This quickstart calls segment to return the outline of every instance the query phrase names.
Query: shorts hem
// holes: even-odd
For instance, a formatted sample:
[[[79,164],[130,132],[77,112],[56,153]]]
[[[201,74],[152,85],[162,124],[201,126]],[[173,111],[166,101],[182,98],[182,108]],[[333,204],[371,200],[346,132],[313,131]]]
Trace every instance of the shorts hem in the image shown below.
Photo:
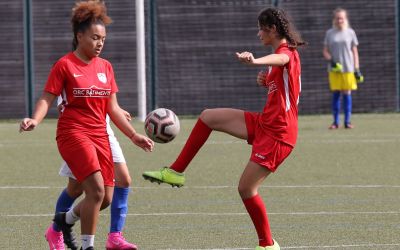
[[[89,176],[97,172],[100,172],[101,174],[101,169],[96,169],[94,170],[93,170],[87,173],[81,177],[77,177],[75,176],[77,181],[80,183],[81,183],[86,180]]]
[[[245,121],[247,132],[247,143],[250,145],[252,145],[255,138],[255,122],[257,114],[258,113],[256,113],[245,111],[244,114]]]
[[[271,172],[273,173],[276,172],[277,168],[274,168],[272,167],[268,164],[256,161],[256,160],[251,158],[250,161],[259,165],[267,169]]]

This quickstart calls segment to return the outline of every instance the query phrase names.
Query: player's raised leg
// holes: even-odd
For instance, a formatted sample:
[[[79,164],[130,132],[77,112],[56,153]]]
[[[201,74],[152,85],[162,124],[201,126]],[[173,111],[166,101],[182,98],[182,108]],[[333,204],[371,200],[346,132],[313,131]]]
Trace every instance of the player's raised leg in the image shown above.
[[[143,177],[148,180],[161,183],[162,182],[170,184],[179,187],[184,185],[185,179],[183,172],[197,153],[207,140],[212,131],[214,130],[227,133],[241,139],[247,139],[247,130],[245,120],[244,111],[236,109],[224,108],[218,108],[214,109],[207,109],[202,112],[189,137],[181,152],[173,164],[169,167],[165,167],[157,171],[149,171],[143,173]]]

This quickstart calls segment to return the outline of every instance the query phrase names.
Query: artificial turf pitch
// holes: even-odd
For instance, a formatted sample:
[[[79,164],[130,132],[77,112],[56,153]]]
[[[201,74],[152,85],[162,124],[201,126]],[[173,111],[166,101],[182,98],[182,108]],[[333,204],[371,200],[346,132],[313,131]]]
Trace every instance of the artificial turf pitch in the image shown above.
[[[276,173],[267,178],[259,192],[266,203],[273,235],[283,249],[400,249],[400,114],[356,114],[352,117],[356,128],[352,130],[339,129],[333,132],[327,129],[331,120],[330,116],[300,116],[298,144],[293,152]],[[181,134],[170,144],[157,144],[153,153],[145,153],[136,147],[126,138],[116,131],[127,160],[133,182],[124,237],[134,242],[142,249],[253,249],[257,244],[256,233],[237,192],[237,184],[241,173],[249,157],[250,147],[245,142],[215,131],[186,171],[186,186],[179,189],[144,181],[140,175],[143,171],[156,169],[173,161],[183,145],[194,123],[195,119],[181,119]],[[18,121],[0,121],[0,249],[48,249],[43,233],[51,221],[57,197],[67,180],[57,175],[61,160],[55,142],[55,120],[46,120],[34,132],[18,134]],[[96,249],[104,249],[110,216],[108,209],[101,213],[95,241]],[[142,123],[134,122],[135,129],[143,133]],[[74,230],[79,233],[79,224]]]

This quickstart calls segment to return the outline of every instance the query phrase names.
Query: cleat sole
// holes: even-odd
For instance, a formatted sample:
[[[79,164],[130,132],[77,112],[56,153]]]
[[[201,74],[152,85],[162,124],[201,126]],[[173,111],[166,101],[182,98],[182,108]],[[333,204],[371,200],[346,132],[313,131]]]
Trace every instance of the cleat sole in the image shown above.
[[[165,183],[171,185],[173,189],[174,188],[179,188],[183,186],[184,185],[174,184],[173,184],[161,181],[161,180],[150,177],[151,176],[142,175],[144,179],[150,181],[152,183],[156,182],[157,183],[160,185],[161,183]]]

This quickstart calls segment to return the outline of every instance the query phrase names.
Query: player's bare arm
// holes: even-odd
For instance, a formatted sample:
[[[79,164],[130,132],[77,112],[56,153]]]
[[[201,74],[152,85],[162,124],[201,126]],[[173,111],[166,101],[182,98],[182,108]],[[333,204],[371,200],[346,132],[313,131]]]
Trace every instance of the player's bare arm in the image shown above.
[[[289,59],[288,55],[284,54],[272,54],[262,57],[258,58],[254,58],[254,55],[250,52],[245,51],[240,53],[237,52],[236,55],[239,61],[245,64],[250,65],[261,65],[278,66],[282,66],[288,63]]]
[[[354,67],[355,69],[359,69],[360,68],[359,65],[359,55],[357,46],[353,46],[352,49],[353,56],[354,60]]]
[[[117,102],[113,105],[116,105],[116,108],[120,109],[120,111],[129,122],[130,120],[131,122],[132,118],[131,114],[127,111],[123,109],[119,106],[118,102]]]
[[[151,139],[136,132],[136,130],[134,129],[126,118],[118,104],[116,95],[115,93],[110,96],[110,100],[108,104],[108,108],[107,112],[113,122],[120,130],[122,132],[136,145],[140,147],[147,152],[151,152],[154,146],[154,142]]]
[[[122,113],[125,117],[127,120],[127,121],[131,121],[133,118],[129,112],[121,108],[120,109]]]
[[[36,104],[35,110],[33,115],[32,118],[25,118],[21,121],[20,126],[20,132],[25,131],[30,131],[32,130],[43,120],[56,97],[57,96],[48,92],[44,91],[39,99]]]
[[[327,46],[324,46],[323,50],[323,54],[324,58],[328,61],[332,60],[332,57],[329,51]]]

